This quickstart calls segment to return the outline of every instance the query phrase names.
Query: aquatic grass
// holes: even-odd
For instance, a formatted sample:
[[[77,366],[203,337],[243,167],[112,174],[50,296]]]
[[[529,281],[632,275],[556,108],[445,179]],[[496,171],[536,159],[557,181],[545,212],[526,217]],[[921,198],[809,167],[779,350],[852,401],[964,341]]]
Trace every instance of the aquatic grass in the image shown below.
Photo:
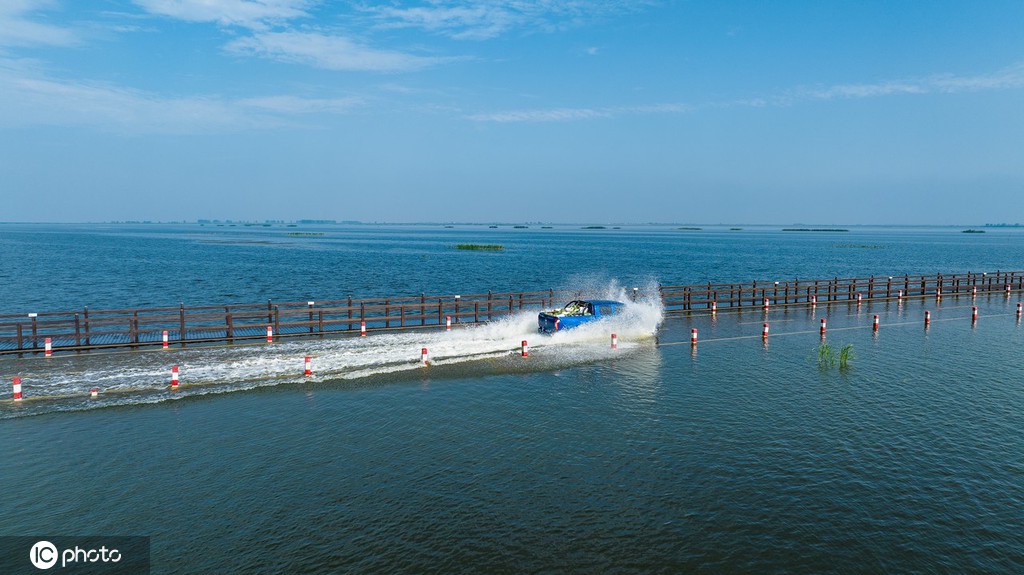
[[[848,369],[850,361],[854,359],[855,355],[853,351],[853,344],[845,344],[840,350],[838,364],[840,370]]]
[[[505,249],[502,245],[494,244],[456,244],[454,247],[461,250],[490,251],[501,251]]]
[[[826,342],[823,342],[817,347],[815,359],[820,370],[827,370],[837,366],[840,371],[844,371],[848,369],[851,361],[856,357],[853,351],[853,344],[847,344],[838,349],[834,346]]]

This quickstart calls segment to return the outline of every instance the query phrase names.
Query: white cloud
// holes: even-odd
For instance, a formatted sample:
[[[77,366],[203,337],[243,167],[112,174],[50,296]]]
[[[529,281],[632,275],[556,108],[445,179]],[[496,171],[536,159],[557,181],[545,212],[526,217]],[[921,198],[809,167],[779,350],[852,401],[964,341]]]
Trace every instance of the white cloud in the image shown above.
[[[0,128],[37,125],[74,126],[89,126],[108,131],[126,133],[161,133],[188,134],[271,128],[295,124],[297,115],[346,113],[361,102],[354,98],[305,98],[287,95],[234,99],[216,95],[168,97],[140,90],[100,83],[61,80],[46,77],[32,71],[34,63],[0,59]]]
[[[284,95],[241,99],[237,101],[241,105],[282,114],[336,113],[344,113],[362,104],[362,100],[358,98],[334,98],[330,99],[316,98],[305,98]]]
[[[278,24],[289,20],[308,16],[307,8],[310,4],[309,0],[134,0],[135,3],[150,13],[191,22],[213,22],[227,26],[239,26],[255,29],[263,29],[272,24]]]
[[[1016,65],[1005,68],[994,73],[982,75],[958,77],[954,76],[938,76],[931,79],[931,84],[935,90],[949,93],[974,91],[1008,89],[1024,87],[1024,62]]]
[[[511,123],[516,122],[556,122],[618,117],[628,115],[638,115],[676,113],[683,113],[691,111],[691,107],[681,104],[657,104],[649,105],[618,107],[590,108],[559,108],[509,111],[476,114],[468,116],[470,120],[484,122]]]
[[[653,3],[648,1],[606,0],[516,0],[508,2],[501,2],[474,0],[431,0],[424,5],[406,8],[398,6],[382,6],[366,7],[362,9],[376,18],[378,26],[385,28],[418,28],[457,39],[480,40],[490,39],[514,30],[535,31],[549,31],[578,26],[582,22],[637,10]]]
[[[873,83],[837,85],[824,88],[799,90],[793,94],[796,98],[816,99],[867,98],[906,94],[957,93],[996,90],[1024,87],[1024,62],[992,73],[968,76],[959,76],[947,74],[914,79]]]
[[[252,36],[232,40],[226,47],[227,51],[238,54],[258,56],[291,63],[297,63],[330,70],[367,71],[384,71],[388,72],[420,69],[451,60],[446,58],[424,57],[396,51],[379,50],[358,44],[345,37],[314,32],[278,32],[256,33]]]
[[[31,13],[52,7],[55,3],[51,1],[15,0],[1,0],[0,5],[0,46],[27,46],[42,45],[65,46],[77,44],[79,40],[75,33],[66,28],[41,23],[30,18]]]
[[[841,84],[818,88],[802,88],[771,96],[705,103],[698,106],[691,106],[683,104],[662,104],[621,107],[581,108],[563,108],[485,112],[469,115],[468,120],[499,123],[568,121],[616,117],[626,115],[677,113],[692,112],[703,109],[719,109],[743,107],[758,108],[792,106],[802,101],[874,98],[899,95],[946,94],[1013,89],[1024,87],[1024,62],[991,73],[966,76],[936,75],[919,79],[887,81],[877,83]]]
[[[503,6],[492,4],[464,4],[447,6],[437,5],[426,7],[403,8],[382,6],[371,10],[378,18],[381,26],[385,28],[420,28],[428,31],[443,33],[457,39],[466,39],[481,40],[496,37],[514,26],[522,24],[527,15],[515,11],[513,6]]]

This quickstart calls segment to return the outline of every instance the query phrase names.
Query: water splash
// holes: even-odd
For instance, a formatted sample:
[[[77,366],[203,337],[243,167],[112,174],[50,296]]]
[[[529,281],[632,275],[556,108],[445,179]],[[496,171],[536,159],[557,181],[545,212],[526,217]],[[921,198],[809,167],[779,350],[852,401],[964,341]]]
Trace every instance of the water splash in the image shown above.
[[[139,351],[13,360],[0,367],[4,373],[17,369],[25,387],[26,400],[17,404],[9,400],[0,400],[0,418],[119,405],[139,404],[289,384],[316,382],[348,382],[373,377],[411,378],[414,372],[428,369],[421,361],[421,349],[428,349],[430,377],[470,376],[494,371],[493,361],[521,356],[522,342],[527,340],[530,354],[529,370],[555,370],[586,362],[598,361],[651,341],[664,317],[656,287],[646,286],[636,294],[612,281],[588,292],[626,302],[623,313],[548,336],[537,332],[537,310],[525,310],[485,324],[455,325],[451,331],[437,328],[378,333],[369,336],[283,341],[272,344],[249,344],[150,351]],[[179,365],[180,389],[170,390],[171,365]],[[514,370],[523,369],[523,361],[501,364],[497,369]],[[313,377],[304,377],[304,357],[311,356]],[[609,339],[613,332],[617,337],[619,350],[612,350]],[[92,387],[101,389],[99,398],[88,397]]]

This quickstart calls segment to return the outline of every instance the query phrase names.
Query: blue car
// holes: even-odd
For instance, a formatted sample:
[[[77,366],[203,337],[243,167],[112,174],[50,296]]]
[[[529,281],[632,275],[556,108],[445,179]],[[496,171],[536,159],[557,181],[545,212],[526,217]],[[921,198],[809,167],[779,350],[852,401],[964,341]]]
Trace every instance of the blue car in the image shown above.
[[[541,312],[538,317],[539,332],[551,334],[561,330],[574,328],[580,325],[619,314],[624,308],[624,303],[611,300],[573,300],[561,308]]]

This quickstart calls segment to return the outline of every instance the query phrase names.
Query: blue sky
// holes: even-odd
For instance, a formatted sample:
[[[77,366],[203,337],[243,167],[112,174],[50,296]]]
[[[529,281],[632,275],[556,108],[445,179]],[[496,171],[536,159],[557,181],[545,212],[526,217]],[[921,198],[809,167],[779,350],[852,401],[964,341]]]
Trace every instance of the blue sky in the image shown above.
[[[719,223],[967,224],[1024,221],[1024,2],[718,2],[579,0],[332,2],[308,0],[3,0],[0,4],[0,221],[67,221],[237,219],[325,219],[402,222]]]

